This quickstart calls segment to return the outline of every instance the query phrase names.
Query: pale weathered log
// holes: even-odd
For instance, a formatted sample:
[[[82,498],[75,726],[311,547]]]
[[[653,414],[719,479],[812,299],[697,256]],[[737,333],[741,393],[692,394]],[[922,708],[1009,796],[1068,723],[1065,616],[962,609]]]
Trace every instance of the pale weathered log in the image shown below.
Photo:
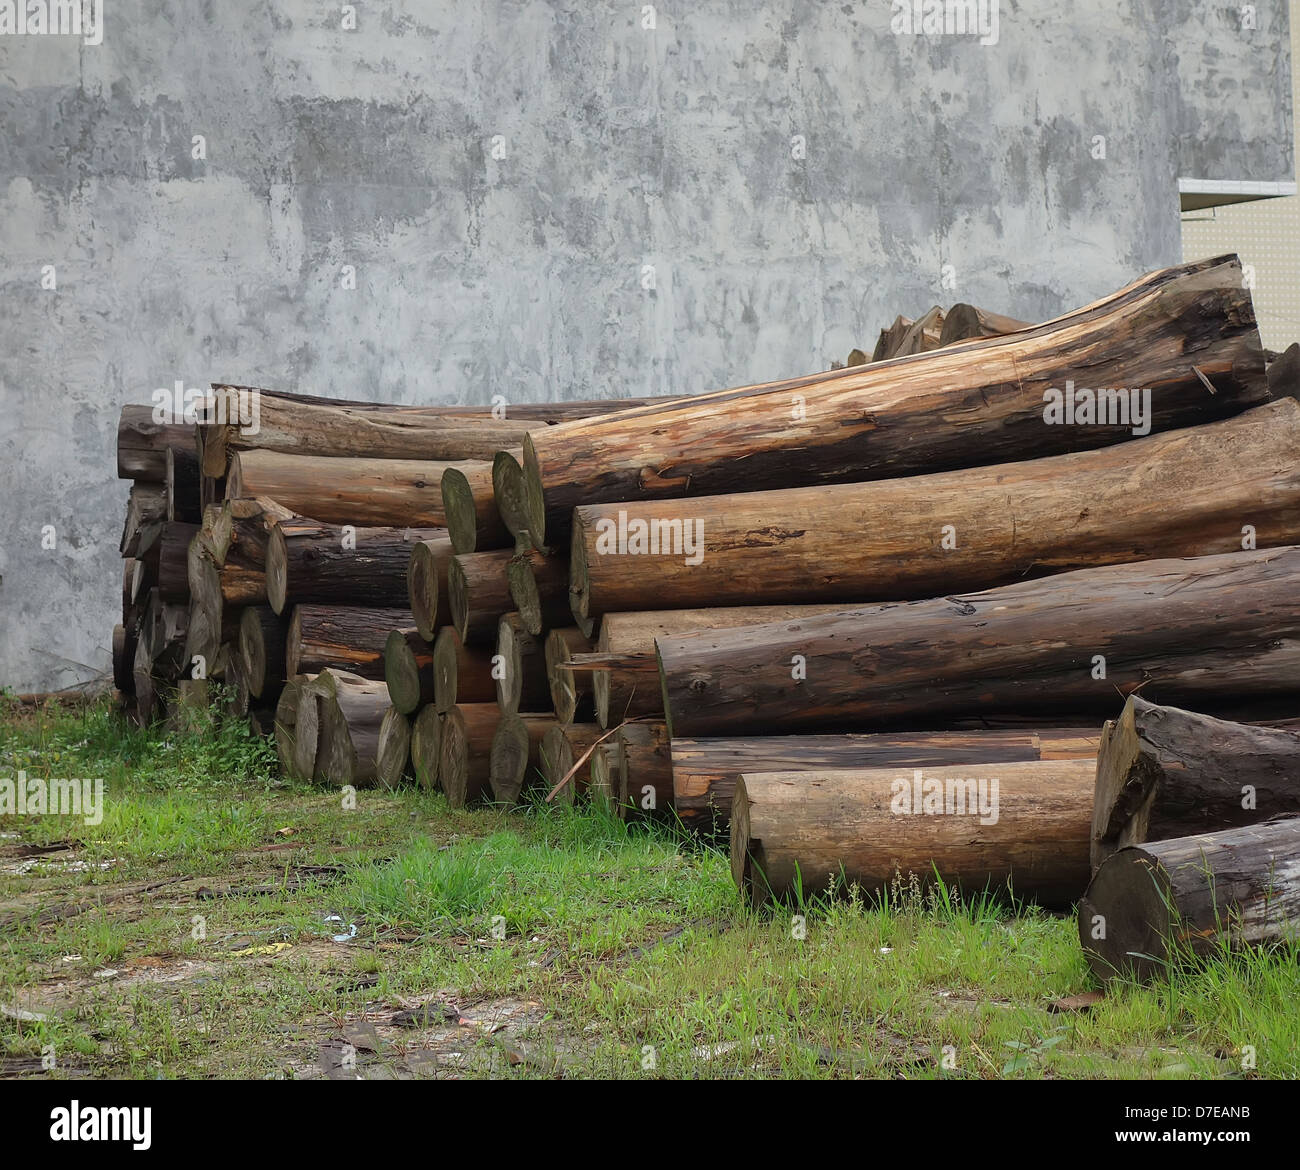
[[[390,709],[386,685],[343,670],[325,670],[316,681],[323,689],[319,710],[320,738],[315,771],[317,779],[340,785],[365,786],[376,782],[380,727],[385,712]]]
[[[578,507],[574,512],[571,562],[573,610],[579,625],[602,614],[669,604],[680,607],[806,601],[900,601],[1001,585],[1052,572],[1174,556],[1201,556],[1240,550],[1247,536],[1259,548],[1300,542],[1300,402],[1285,398],[1225,420],[1090,451],[906,479],[656,502]]]
[[[1022,332],[837,372],[696,396],[679,404],[634,409],[598,420],[560,425],[525,437],[523,462],[529,534],[535,546],[564,547],[574,506],[893,478],[1105,446],[1133,437],[1130,421],[1053,426],[1045,415],[1045,395],[1086,374],[1089,389],[1151,388],[1151,429],[1161,431],[1226,417],[1269,399],[1263,356],[1251,301],[1235,256],[1155,272],[1100,302]]]
[[[157,540],[167,519],[167,497],[165,484],[139,481],[131,485],[119,550],[123,557],[139,557]]]
[[[1248,725],[1219,719],[1174,707],[1160,706],[1131,695],[1118,719],[1104,725],[1098,760],[1090,857],[1095,870],[1109,855],[1126,846],[1236,828],[1300,810],[1300,729]]]
[[[554,715],[540,713],[520,714],[502,714],[494,732],[489,757],[488,787],[493,802],[509,805],[515,803],[540,768],[540,751],[544,737],[557,726]]]
[[[416,541],[411,547],[407,579],[409,603],[417,630],[427,642],[433,642],[440,628],[451,620],[450,601],[446,580],[448,565],[455,554],[450,537],[441,537]]]
[[[589,722],[595,713],[590,671],[576,670],[569,668],[573,655],[591,653],[594,648],[594,641],[575,627],[562,627],[549,630],[544,641],[544,653],[552,706],[560,723]]]
[[[439,785],[451,808],[460,808],[490,795],[490,767],[492,740],[502,714],[494,704],[464,704],[454,707],[442,717],[438,771]]]
[[[573,805],[577,797],[587,791],[594,748],[603,743],[614,746],[609,733],[592,724],[562,724],[557,722],[544,736],[539,755],[539,766],[549,803]]]
[[[898,875],[906,882],[913,873],[924,887],[941,878],[946,886],[974,894],[998,889],[1057,908],[1080,897],[1088,881],[1088,835],[1095,762],[1085,761],[1025,761],[919,769],[875,768],[813,772],[745,773],[737,785],[731,820],[732,877],[750,902],[788,901],[853,884],[872,897],[886,892]]]
[[[484,462],[447,467],[442,474],[440,488],[445,524],[453,547],[458,554],[505,547],[514,543],[497,507],[492,488],[492,465]]]
[[[480,646],[465,646],[454,628],[445,625],[439,632],[433,648],[434,704],[439,713],[445,713],[458,704],[472,704],[496,702],[497,685],[493,677],[496,647]]]
[[[385,712],[380,723],[376,756],[376,772],[379,783],[389,789],[397,788],[410,773],[410,750],[411,730],[409,717],[391,705]]]
[[[252,568],[265,568],[267,548],[272,533],[278,523],[297,519],[292,511],[265,497],[225,499],[205,511],[201,540],[204,549],[219,568],[233,552],[236,562]]]
[[[674,735],[714,735],[846,728],[860,730],[1004,712],[1081,715],[1113,710],[1114,698],[1137,691],[1157,702],[1195,707],[1214,713],[1222,704],[1283,698],[1300,690],[1300,548],[1291,546],[1216,556],[1153,561],[1078,571],[976,593],[811,617],[795,622],[657,639],[668,721]]]
[[[383,653],[385,681],[387,685],[391,703],[398,712],[409,716],[434,699],[434,658],[433,649],[414,627],[393,629],[387,636]]]
[[[497,702],[503,712],[539,711],[548,709],[550,697],[543,639],[534,636],[526,630],[518,614],[508,613],[501,617],[498,625],[497,652],[494,674]]]
[[[1290,818],[1218,832],[1129,846],[1109,856],[1097,871],[1079,905],[1079,936],[1090,966],[1099,979],[1131,978],[1141,982],[1166,978],[1171,968],[1193,959],[1217,957],[1230,950],[1292,942],[1300,932],[1300,817]]]
[[[941,347],[972,339],[983,339],[1001,336],[1033,328],[1031,323],[988,311],[967,303],[959,303],[952,306],[945,315],[938,343]]]
[[[506,577],[513,610],[519,614],[527,631],[538,637],[548,628],[569,624],[572,620],[569,591],[570,570],[567,558],[544,555],[531,548],[518,553],[506,563]]]
[[[442,715],[432,705],[427,705],[419,710],[411,725],[410,753],[412,766],[418,786],[429,792],[438,787],[438,770],[441,742]]]
[[[282,690],[275,708],[274,723],[274,736],[277,755],[282,769],[289,778],[302,779],[308,778],[298,773],[295,762],[295,743],[299,705],[303,684],[298,679],[289,679]]]

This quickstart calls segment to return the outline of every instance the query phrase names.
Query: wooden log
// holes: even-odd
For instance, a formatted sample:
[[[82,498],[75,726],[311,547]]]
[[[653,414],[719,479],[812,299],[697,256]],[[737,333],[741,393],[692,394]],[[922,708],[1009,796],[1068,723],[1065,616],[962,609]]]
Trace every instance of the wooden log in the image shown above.
[[[251,568],[265,569],[267,551],[271,535],[277,524],[297,519],[292,511],[265,497],[225,499],[205,511],[201,537],[203,549],[219,568],[232,553],[236,562]]]
[[[449,463],[432,461],[305,456],[253,450],[233,454],[226,486],[226,497],[267,496],[299,514],[329,525],[446,527],[440,480]],[[470,462],[458,465],[466,474],[488,468],[490,464]]]
[[[914,873],[924,887],[936,879],[969,893],[1002,889],[1056,908],[1077,900],[1088,882],[1088,830],[1095,765],[1092,760],[1030,761],[917,769],[900,777],[897,767],[812,772],[744,773],[738,781],[731,818],[731,861],[733,878],[750,903],[786,902],[852,884],[871,897],[886,892],[898,874],[905,880]]]
[[[672,803],[683,825],[706,834],[727,829],[737,782],[743,773],[820,771],[891,767],[904,769],[1037,760],[1066,760],[1095,757],[1102,737],[1096,728],[1043,728],[1028,730],[996,730],[779,736],[757,736],[746,738],[676,738],[671,741]]]
[[[511,611],[513,606],[506,571],[513,554],[509,549],[455,555],[447,565],[447,588],[451,622],[463,642],[474,645],[489,642],[496,637],[497,625],[502,614]]]
[[[385,683],[372,681],[347,671],[330,669],[321,673],[316,682],[324,687],[319,708],[319,744],[316,765],[316,778],[335,784],[361,786],[373,784],[377,779],[377,764],[380,728],[384,714],[390,708]]]
[[[531,548],[517,553],[506,564],[506,577],[513,610],[519,614],[526,630],[535,636],[541,636],[545,629],[557,626],[566,626],[572,621],[569,591],[569,564],[567,559],[544,555]]]
[[[163,484],[166,477],[166,451],[172,447],[192,452],[194,445],[193,426],[185,423],[160,423],[154,421],[154,407],[147,405],[126,405],[121,409],[117,434],[117,478]]]
[[[616,814],[621,792],[621,782],[618,770],[618,752],[617,743],[603,742],[595,745],[590,755],[586,794],[590,803],[612,815]]]
[[[774,489],[900,477],[1106,446],[1132,437],[1132,425],[1048,425],[1044,394],[1061,391],[1085,368],[1091,388],[1151,387],[1151,427],[1163,431],[1223,418],[1269,400],[1264,360],[1250,299],[1235,256],[1155,272],[1092,306],[1008,337],[966,342],[921,355],[787,381],[700,395],[678,404],[629,410],[608,418],[559,426],[525,436],[523,463],[530,537],[535,545],[563,546],[576,505]]]
[[[348,671],[372,680],[384,680],[384,650],[389,632],[411,626],[412,622],[410,611],[396,608],[300,605],[294,607],[290,620],[286,643],[286,674],[315,673],[328,669]]]
[[[578,796],[587,792],[595,747],[603,743],[613,745],[606,732],[592,724],[561,724],[557,722],[547,732],[540,747],[538,767],[543,780],[548,801],[560,805],[573,805]]]
[[[211,613],[196,599],[191,598],[184,658],[190,669],[219,680],[225,672],[219,664],[220,650],[223,644],[238,644],[243,611],[239,608],[218,606],[215,625]],[[283,673],[284,651],[280,652],[276,667],[277,673]]]
[[[157,540],[167,519],[167,498],[165,484],[140,481],[133,484],[130,490],[119,549],[123,557],[139,557]]]
[[[493,735],[489,759],[488,789],[492,800],[498,804],[514,805],[540,766],[540,751],[544,737],[557,726],[553,714],[501,714]]]
[[[296,710],[296,723],[293,750],[293,774],[302,779],[312,779],[322,774],[319,765],[321,746],[320,728],[323,692],[327,684],[319,681],[319,675],[304,676],[300,684],[299,700]]]
[[[594,648],[594,641],[575,627],[552,628],[547,634],[544,643],[544,655],[553,710],[561,723],[590,722],[594,714],[594,698],[592,692],[591,671],[569,669],[573,655],[591,653]]]
[[[877,728],[1010,711],[1074,716],[1113,709],[1114,697],[1142,689],[1151,700],[1214,711],[1217,704],[1286,697],[1300,688],[1300,596],[1300,548],[1295,546],[1208,557],[1162,560],[1084,570],[965,595],[809,617],[797,622],[697,633],[657,640],[667,719],[674,736]]]
[[[840,612],[842,607],[833,605],[726,607],[692,610],[657,610],[608,614],[602,621],[595,652],[606,654],[655,656],[655,638],[679,635],[706,629],[732,629],[744,626],[796,620],[815,614]],[[662,693],[657,682],[647,688],[641,676],[626,679],[609,671],[591,672],[596,719],[602,727],[616,725],[626,719],[649,715],[661,718],[664,714]]]
[[[665,725],[661,723],[636,722],[621,724],[616,734],[619,791],[617,806],[622,819],[664,818],[673,812],[673,773],[670,744]]]
[[[462,808],[490,795],[490,766],[492,741],[502,713],[492,704],[461,705],[454,707],[442,717],[441,738],[438,769],[439,784],[451,808]]]
[[[276,704],[274,718],[274,737],[277,755],[282,771],[289,777],[295,779],[307,779],[297,771],[295,763],[295,741],[299,701],[301,697],[303,684],[299,680],[290,679],[286,683]]]
[[[409,603],[408,575],[414,542],[446,538],[444,528],[357,527],[320,524],[312,520],[281,520],[269,534],[265,555],[267,602],[276,613],[284,613],[286,606],[304,603],[402,607]]]
[[[230,715],[239,720],[245,719],[251,710],[251,697],[244,674],[242,662],[237,645],[233,645],[227,649],[228,656],[222,680],[225,692],[225,704]]]
[[[908,331],[914,323],[913,319],[898,315],[891,325],[881,330],[872,356],[871,361],[876,362],[887,360],[895,353]],[[850,366],[861,364],[850,362]]]
[[[131,715],[136,725],[143,728],[150,726],[161,711],[161,703],[152,673],[152,662],[145,640],[141,637],[137,642],[132,666],[133,678],[132,692],[134,699]]]
[[[663,710],[657,663],[653,654],[620,654],[596,652],[572,655],[567,667],[570,672],[589,674],[599,699],[597,706],[597,721],[604,727],[614,726],[630,718],[649,716],[662,718]],[[611,704],[611,696],[618,696],[620,702]]]
[[[130,696],[134,690],[134,680],[133,673],[135,649],[137,640],[135,626],[128,627],[118,623],[113,629],[112,662],[114,685],[123,695]]]
[[[409,603],[416,627],[424,641],[432,643],[441,627],[450,621],[449,595],[446,582],[448,564],[455,554],[449,537],[415,541],[411,548],[407,579]]]
[[[1119,718],[1104,725],[1098,758],[1090,856],[1094,870],[1117,850],[1133,845],[1236,828],[1300,810],[1300,729],[1255,726],[1222,720],[1174,707],[1158,706],[1136,695],[1129,697]]]
[[[1079,906],[1079,936],[1090,966],[1099,979],[1130,978],[1143,982],[1166,977],[1170,969],[1189,960],[1218,957],[1228,951],[1293,941],[1300,930],[1300,818],[1292,817],[1267,823],[1122,848],[1103,860]]]
[[[906,479],[627,505],[584,506],[574,509],[571,567],[573,611],[579,623],[604,614],[668,603],[685,608],[714,604],[910,600],[957,590],[988,588],[1050,573],[1123,562],[1239,551],[1248,533],[1256,548],[1300,542],[1300,402],[1285,398],[1225,420],[1090,451]]]
[[[413,626],[391,630],[387,637],[383,652],[384,676],[392,705],[400,713],[408,716],[413,714],[422,706],[434,700],[434,650]]]
[[[157,584],[161,595],[166,601],[189,602],[188,553],[190,543],[198,533],[198,525],[177,521],[168,521],[163,525],[158,544],[158,559]]]
[[[252,697],[269,703],[276,700],[286,678],[286,623],[268,606],[249,606],[240,611],[238,643],[242,675]]]
[[[167,519],[197,524],[201,518],[201,503],[200,476],[198,458],[193,447],[168,446],[165,453],[165,480],[167,504]]]
[[[181,678],[176,684],[174,701],[168,711],[167,725],[170,730],[183,734],[201,734],[213,727],[213,713],[210,704],[209,683],[207,679],[193,679]]]
[[[411,728],[409,718],[395,707],[389,706],[382,717],[379,729],[376,756],[376,773],[379,784],[388,789],[398,788],[411,772],[410,757]]]
[[[497,512],[508,533],[527,532],[528,519],[523,470],[520,461],[522,453],[503,450],[494,455],[492,466],[492,493]],[[520,546],[531,546],[531,540],[519,539]],[[466,505],[460,504],[461,509],[465,511]]]
[[[499,513],[493,493],[491,464],[485,462],[446,467],[442,475],[440,488],[445,524],[453,547],[458,554],[504,547],[514,543]]]
[[[498,626],[497,657],[493,672],[497,702],[503,712],[536,711],[546,710],[549,705],[549,684],[546,667],[544,641],[528,632],[518,614],[508,613],[501,616]]]
[[[928,352],[939,348],[946,315],[940,306],[935,306],[910,324],[888,356],[892,359]]]
[[[496,702],[497,684],[493,677],[495,647],[465,646],[454,628],[446,625],[439,632],[433,648],[434,704],[439,713],[445,713],[458,704],[474,704]]]
[[[410,757],[417,784],[426,791],[432,791],[438,787],[438,769],[441,746],[442,715],[431,705],[425,705],[417,714],[411,724]]]
[[[967,303],[959,303],[951,307],[945,316],[938,343],[940,347],[972,339],[984,339],[1001,336],[1033,328],[1031,323],[988,311]]]

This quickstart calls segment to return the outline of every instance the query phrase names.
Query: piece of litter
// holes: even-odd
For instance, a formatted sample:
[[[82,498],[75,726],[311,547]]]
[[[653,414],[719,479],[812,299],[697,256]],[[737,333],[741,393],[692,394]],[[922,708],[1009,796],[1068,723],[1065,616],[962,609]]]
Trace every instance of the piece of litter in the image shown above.
[[[879,954],[889,954],[893,953],[893,948],[887,947],[879,947]]]
[[[115,976],[120,973],[118,969],[101,969],[93,973],[93,977],[98,978],[109,978]]]

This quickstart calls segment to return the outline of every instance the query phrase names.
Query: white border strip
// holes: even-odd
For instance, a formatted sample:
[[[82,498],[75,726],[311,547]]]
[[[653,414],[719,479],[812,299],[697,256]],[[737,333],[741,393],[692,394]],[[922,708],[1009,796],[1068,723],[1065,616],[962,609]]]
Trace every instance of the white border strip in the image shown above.
[[[1297,183],[1293,181],[1204,180],[1179,178],[1178,183],[1179,194],[1212,195],[1232,195],[1253,196],[1261,198],[1293,196],[1297,194]]]

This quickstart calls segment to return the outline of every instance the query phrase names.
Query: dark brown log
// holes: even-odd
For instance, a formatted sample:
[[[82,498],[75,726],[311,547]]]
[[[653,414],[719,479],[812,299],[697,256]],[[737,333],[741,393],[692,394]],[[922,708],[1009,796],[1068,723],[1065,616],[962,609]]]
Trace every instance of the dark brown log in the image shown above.
[[[933,597],[948,591],[988,588],[1054,572],[1172,556],[1201,556],[1240,550],[1247,535],[1258,548],[1300,542],[1300,402],[1287,398],[1218,422],[1085,452],[906,479],[659,502],[581,507],[574,510],[571,566],[574,613],[579,625],[606,612],[638,610],[654,604],[684,607],[813,601],[865,602]]]
[[[446,527],[441,491],[441,477],[449,465],[445,462],[289,455],[267,451],[246,451],[233,454],[226,486],[226,497],[266,496],[302,515],[328,525]],[[482,471],[490,479],[490,464],[470,462],[458,465],[469,474]]]
[[[1133,437],[1130,425],[1051,425],[1045,418],[1045,395],[1086,371],[1090,388],[1151,387],[1151,428],[1157,432],[1224,418],[1269,399],[1264,360],[1253,311],[1235,256],[1155,272],[1094,305],[1023,332],[842,371],[698,396],[678,404],[629,410],[598,420],[554,427],[525,437],[523,462],[530,535],[534,544],[564,547],[574,506],[903,477],[1105,446]]]
[[[940,347],[972,339],[984,339],[1001,336],[1032,328],[1033,324],[982,309],[967,303],[959,303],[951,307],[945,316],[938,343]]]
[[[871,360],[877,362],[890,359],[898,348],[908,331],[914,323],[913,319],[898,315],[891,325],[881,330]],[[850,366],[861,364],[849,362]]]
[[[568,668],[573,655],[591,653],[595,643],[574,626],[550,629],[543,644],[552,706],[560,723],[590,722],[594,713],[594,701],[591,682],[591,672]]]
[[[1300,730],[1255,726],[1222,720],[1173,707],[1158,706],[1138,696],[1130,696],[1118,720],[1105,723],[1099,750],[1091,842],[1091,860],[1094,871],[1109,855],[1126,846],[1235,828],[1263,821],[1284,813],[1300,811]]]
[[[743,774],[738,782],[731,817],[732,878],[751,903],[795,900],[852,884],[870,897],[886,892],[898,874],[905,882],[913,873],[924,887],[938,879],[969,894],[1001,889],[1057,908],[1079,898],[1088,880],[1088,832],[1095,765],[1093,761],[1031,761],[918,769],[900,777],[898,768]]]
[[[1300,818],[1290,818],[1212,833],[1126,847],[1109,856],[1099,868],[1079,905],[1079,936],[1090,966],[1099,979],[1130,978],[1143,982],[1166,977],[1171,969],[1189,960],[1219,957],[1228,951],[1293,941],[1300,930]]]
[[[506,575],[513,610],[519,613],[527,632],[539,637],[545,629],[556,626],[566,626],[572,621],[569,592],[569,564],[567,559],[544,555],[531,548],[518,553],[507,562]]]
[[[502,549],[454,556],[447,565],[447,588],[451,622],[465,644],[481,644],[496,638],[498,620],[503,613],[513,611],[506,571],[513,554],[512,550]]]
[[[492,741],[502,713],[492,704],[457,705],[443,716],[438,769],[439,784],[451,808],[462,808],[490,795],[490,766]]]
[[[114,685],[124,695],[130,696],[134,690],[134,679],[133,674],[135,650],[137,637],[134,623],[130,628],[118,623],[113,630],[112,659]]]
[[[365,786],[376,782],[380,727],[385,712],[390,709],[386,686],[343,670],[325,670],[316,680],[322,691],[319,712],[319,743],[315,773],[317,779],[340,785]]]
[[[201,518],[201,503],[200,476],[198,458],[192,446],[188,448],[169,446],[165,453],[165,479],[167,503],[167,519],[197,524]]]
[[[1300,343],[1293,343],[1278,357],[1268,364],[1267,375],[1270,390],[1274,397],[1300,397]]]
[[[404,715],[412,715],[422,706],[434,700],[434,650],[413,626],[394,630],[388,634],[383,653],[385,678],[391,703],[398,712]]]
[[[415,620],[415,627],[426,641],[432,643],[441,627],[450,621],[449,594],[446,581],[448,565],[454,554],[450,538],[417,541],[412,545],[407,579],[409,604]]]
[[[217,624],[213,624],[212,614],[192,597],[186,634],[184,658],[190,670],[214,679],[222,678],[225,670],[219,663],[220,648],[224,644],[238,644],[243,610],[235,607],[218,607]],[[283,673],[284,656],[282,651],[277,662],[277,672]]]
[[[224,565],[228,556],[233,554],[235,562],[251,568],[264,569],[268,545],[272,532],[278,523],[298,519],[290,510],[265,497],[226,499],[205,510],[201,538],[203,548],[218,567]]]
[[[166,451],[170,446],[185,451],[194,451],[193,425],[183,423],[160,423],[154,421],[154,407],[145,405],[125,405],[120,414],[117,435],[117,478],[163,483],[166,476]]]
[[[671,740],[672,798],[675,811],[685,826],[708,833],[727,829],[738,779],[742,773],[807,772],[869,768],[926,768],[1021,761],[1095,758],[1101,739],[1099,729],[1058,729],[1044,728],[1030,731],[981,730],[958,732],[920,732],[881,734],[845,734],[701,739],[679,738]]]
[[[598,700],[596,709],[598,722],[604,727],[614,726],[629,718],[648,716],[662,718],[663,710],[657,663],[653,654],[619,654],[598,652],[573,655],[566,669],[572,673],[589,675]],[[618,702],[611,705],[610,696],[617,696]]]
[[[673,808],[673,773],[670,744],[665,725],[661,723],[634,722],[621,724],[616,734],[619,792],[617,805],[619,814],[623,819],[663,818],[671,815]]]
[[[158,544],[159,551],[157,581],[160,593],[164,600],[175,602],[188,602],[190,593],[188,575],[188,553],[190,543],[198,533],[198,524],[170,521],[164,524]]]
[[[438,787],[438,770],[441,745],[442,715],[431,705],[427,705],[418,712],[411,725],[410,756],[415,777],[419,787],[431,792]]]
[[[167,503],[166,488],[162,483],[142,482],[133,483],[130,491],[119,550],[123,557],[139,557],[158,540],[167,517]]]
[[[131,715],[138,727],[149,727],[161,710],[161,704],[152,674],[152,662],[145,642],[142,638],[137,641],[134,659],[132,664],[133,682],[132,692],[134,699]]]
[[[547,733],[558,726],[552,714],[515,714],[501,715],[493,736],[489,760],[488,786],[491,798],[496,803],[510,805],[515,804],[540,768],[540,753],[543,740]]]
[[[289,676],[301,673],[315,673],[328,669],[348,671],[372,680],[384,680],[383,652],[388,635],[392,630],[409,627],[412,623],[411,614],[404,609],[301,605],[294,608],[290,621],[286,644],[286,671]]]
[[[1214,711],[1221,704],[1290,696],[1300,687],[1300,548],[1292,547],[1089,569],[972,594],[810,617],[797,622],[657,639],[668,722],[674,735],[710,735],[897,726],[1001,712],[1079,714],[1112,711],[1116,696],[1141,691],[1150,700]]]
[[[286,623],[268,606],[249,606],[240,612],[238,642],[242,675],[252,697],[270,703],[276,700],[286,677]]]
[[[445,524],[453,547],[458,554],[505,547],[514,543],[500,515],[493,495],[491,463],[477,463],[446,467],[442,475],[440,487]]]
[[[591,724],[563,724],[555,723],[547,732],[541,744],[538,767],[544,783],[547,800],[552,803],[573,806],[577,797],[587,791],[595,747],[603,743],[613,746],[613,741],[604,730]]]
[[[544,640],[527,632],[518,614],[508,613],[501,617],[498,625],[497,656],[493,671],[497,702],[503,712],[542,711],[549,707],[549,684],[546,667]]]
[[[379,783],[389,789],[396,789],[411,774],[410,755],[411,725],[407,716],[391,705],[383,714],[379,728],[376,758],[376,772]]]
[[[414,542],[445,539],[444,528],[347,527],[319,524],[311,520],[283,520],[270,532],[265,554],[267,602],[279,614],[289,605],[305,603],[400,607],[409,604],[408,574]]]
[[[495,647],[465,646],[453,627],[445,626],[439,631],[433,650],[434,704],[439,713],[445,713],[458,704],[490,703],[496,701],[497,685],[493,677]]]
[[[888,354],[889,359],[898,358],[931,351],[939,347],[946,316],[941,307],[935,306],[909,325],[896,345]]]

